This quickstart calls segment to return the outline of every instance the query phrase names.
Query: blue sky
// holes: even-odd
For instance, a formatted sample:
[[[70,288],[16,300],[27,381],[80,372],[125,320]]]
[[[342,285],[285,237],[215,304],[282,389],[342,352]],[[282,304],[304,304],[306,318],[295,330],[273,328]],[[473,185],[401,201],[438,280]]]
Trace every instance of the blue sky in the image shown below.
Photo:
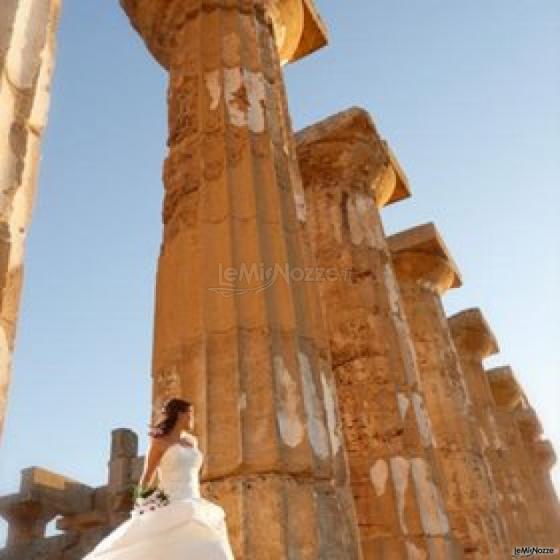
[[[414,197],[382,212],[389,233],[428,221],[435,221],[463,273],[464,287],[445,297],[449,314],[474,305],[482,308],[498,338],[503,352],[488,365],[511,364],[542,419],[547,435],[560,450],[560,343],[558,280],[560,276],[560,156],[560,3],[556,0],[486,0],[454,1],[354,0],[350,3],[323,0],[318,2],[331,33],[331,47],[286,70],[294,127],[299,128],[356,104],[370,111],[409,175]],[[161,233],[161,168],[165,146],[165,75],[148,56],[115,2],[66,1],[59,36],[59,52],[50,121],[44,147],[38,199],[26,255],[27,266],[8,419],[0,465],[0,493],[15,491],[21,468],[38,464],[93,485],[105,482],[110,430],[128,426],[144,435],[149,413],[151,344],[155,266]],[[556,483],[560,487],[559,469],[555,469]]]

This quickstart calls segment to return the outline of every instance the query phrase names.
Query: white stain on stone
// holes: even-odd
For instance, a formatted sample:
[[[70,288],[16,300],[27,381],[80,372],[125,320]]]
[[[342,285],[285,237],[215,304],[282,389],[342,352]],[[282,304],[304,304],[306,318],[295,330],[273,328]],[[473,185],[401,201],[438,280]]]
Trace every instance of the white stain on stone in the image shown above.
[[[347,205],[347,213],[351,240],[353,244],[360,245],[365,241],[368,247],[374,248],[380,246],[383,242],[379,239],[378,230],[376,226],[374,212],[377,212],[373,198],[362,193],[357,193],[352,197],[348,198]]]
[[[305,197],[303,193],[295,192],[294,190],[294,197],[296,209],[296,213],[299,223],[305,223],[307,219],[307,211]]]
[[[393,457],[390,461],[392,477],[394,482],[397,498],[397,504],[400,524],[403,532],[406,536],[408,533],[408,528],[406,524],[405,514],[406,500],[406,494],[408,489],[410,468],[409,462],[404,457]]]
[[[238,406],[240,411],[241,410],[245,410],[247,406],[247,395],[244,391],[239,397]]]
[[[376,246],[376,237],[372,222],[373,212],[376,211],[373,198],[370,196],[358,193],[355,200],[356,210],[362,226],[363,236],[368,246],[372,248]]]
[[[347,212],[350,235],[351,241],[354,245],[359,246],[363,242],[364,236],[361,222],[356,209],[354,201],[352,198],[347,198]]]
[[[446,535],[449,531],[449,523],[443,507],[443,503],[438,490],[431,476],[429,467],[425,460],[421,458],[414,458],[411,460],[412,468],[412,474],[415,486],[417,499],[420,509],[421,522],[425,533],[431,536],[441,536]]]
[[[400,294],[394,272],[389,262],[384,266],[384,278],[388,293],[391,312],[395,315],[400,316],[401,312]]]
[[[415,413],[419,430],[424,447],[431,447],[429,446],[437,447],[436,442],[432,428],[431,421],[426,409],[422,396],[417,393],[413,393],[412,398],[413,406]]]
[[[297,383],[293,380],[288,369],[286,369],[282,356],[274,356],[273,361],[273,366],[277,383],[279,390],[279,399],[277,416],[281,437],[284,442],[291,447],[295,447],[302,442],[305,433],[303,424],[298,414],[297,405],[299,399]]]
[[[17,157],[13,152],[13,148],[10,141],[10,130],[16,117],[16,94],[14,90],[7,85],[2,76],[2,82],[0,82],[0,215],[4,220],[6,215],[10,212],[11,196],[11,191],[16,183],[17,175],[16,168],[18,161]],[[5,240],[9,243],[9,238]]]
[[[258,72],[254,72],[237,67],[224,69],[224,94],[228,109],[230,121],[234,126],[241,127],[248,127],[253,133],[262,133],[265,129],[265,82],[262,73]]]
[[[28,0],[20,0],[13,29],[10,47],[6,56],[5,69],[11,83],[19,89],[28,89],[32,87],[38,71],[40,62],[39,54],[44,47],[47,36],[48,24],[50,15],[51,3],[46,1]]]
[[[398,405],[401,418],[403,421],[406,419],[407,413],[410,403],[410,402],[407,396],[403,393],[398,393]]]
[[[384,277],[385,285],[388,294],[391,311],[391,317],[397,333],[407,381],[411,385],[415,385],[419,384],[418,368],[415,349],[412,340],[409,326],[403,315],[401,303],[401,297],[394,271],[390,262],[390,256],[387,254],[388,261],[384,268]]]
[[[334,398],[335,393],[333,387],[331,387],[324,372],[321,372],[321,379],[323,391],[326,414],[327,424],[329,433],[332,452],[333,456],[336,456],[341,447],[341,440],[338,433],[337,425],[336,404]]]
[[[6,52],[4,71],[0,79],[0,212],[3,220],[9,221],[11,237],[8,241],[11,245],[9,266],[10,270],[21,264],[27,224],[31,214],[39,155],[39,136],[46,123],[54,59],[53,48],[54,19],[51,11],[53,7],[52,2],[25,0],[19,0],[13,27],[13,33],[0,29],[0,49]],[[15,109],[18,90],[23,91],[33,99],[31,110],[26,123],[29,132],[26,149],[23,175],[20,186],[16,184],[21,163],[11,143],[10,130],[12,126],[18,119]],[[0,7],[0,21],[5,14],[7,21],[11,20]],[[17,186],[16,196],[20,200],[15,200],[13,193]],[[6,9],[15,10],[8,2]],[[35,91],[31,90],[35,83]]]
[[[247,115],[246,110],[239,102],[240,100],[235,96],[242,92],[243,84],[243,78],[241,68],[237,67],[233,68],[224,68],[224,88],[225,99],[227,104],[230,121],[234,126],[243,127],[247,125]]]
[[[305,412],[306,412],[310,443],[316,455],[323,460],[329,456],[329,447],[327,431],[324,424],[321,412],[322,407],[314,380],[311,365],[309,359],[306,354],[302,352],[298,352],[299,364],[302,379],[304,403]]]
[[[210,109],[213,111],[217,109],[219,105],[222,93],[220,81],[220,70],[214,70],[206,73],[205,77],[205,81],[207,89],[210,99]]]
[[[406,545],[408,560],[426,560],[427,557],[427,553],[419,548],[413,543],[407,542]]]
[[[389,469],[386,461],[382,459],[378,459],[375,463],[370,470],[370,478],[375,490],[376,494],[378,497],[382,496],[385,492],[389,473]]]
[[[266,120],[265,117],[265,83],[263,74],[246,70],[244,70],[244,79],[249,99],[248,120],[248,125],[250,130],[255,133],[264,133]]]

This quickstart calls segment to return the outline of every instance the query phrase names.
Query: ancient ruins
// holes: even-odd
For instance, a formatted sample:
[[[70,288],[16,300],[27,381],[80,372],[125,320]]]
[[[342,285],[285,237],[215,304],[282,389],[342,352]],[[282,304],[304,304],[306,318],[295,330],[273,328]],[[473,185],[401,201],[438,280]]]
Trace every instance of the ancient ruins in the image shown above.
[[[560,546],[560,507],[549,473],[557,458],[535,414],[509,366],[486,371],[483,360],[498,352],[498,344],[480,309],[470,309],[446,318],[442,302],[445,292],[461,287],[461,274],[435,225],[427,223],[388,237],[383,230],[383,208],[411,196],[411,187],[398,160],[365,110],[352,108],[293,134],[281,68],[327,45],[327,33],[312,0],[120,0],[124,10],[149,52],[169,73],[169,151],[164,166],[163,239],[158,263],[153,358],[153,407],[169,396],[182,396],[196,403],[199,444],[207,456],[202,473],[204,495],[226,508],[231,542],[238,560],[405,560],[506,559],[518,545]],[[57,0],[4,0],[0,6],[0,172],[2,178],[0,329],[0,431],[5,408],[21,278],[24,239],[32,205],[40,138],[46,117],[58,7]],[[107,484],[96,489],[37,467],[23,470],[19,492],[0,498],[0,514],[9,524],[8,541],[0,560],[79,560],[129,514],[132,487],[143,468],[136,433],[120,428],[112,434]],[[46,535],[54,521],[59,533]]]
[[[1,0],[0,5],[0,438],[3,430],[5,412],[10,381],[11,357],[14,348],[15,334],[23,275],[23,261],[24,247],[34,199],[42,133],[46,123],[49,101],[50,85],[54,64],[55,33],[57,28],[60,0]]]

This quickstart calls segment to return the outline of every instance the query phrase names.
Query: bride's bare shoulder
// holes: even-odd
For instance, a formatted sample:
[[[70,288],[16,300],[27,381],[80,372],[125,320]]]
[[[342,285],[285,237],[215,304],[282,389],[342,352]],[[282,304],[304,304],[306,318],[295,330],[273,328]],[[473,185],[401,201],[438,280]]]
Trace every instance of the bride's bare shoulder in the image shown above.
[[[183,434],[183,438],[186,443],[194,447],[198,447],[198,438],[194,435],[190,433],[186,432]]]

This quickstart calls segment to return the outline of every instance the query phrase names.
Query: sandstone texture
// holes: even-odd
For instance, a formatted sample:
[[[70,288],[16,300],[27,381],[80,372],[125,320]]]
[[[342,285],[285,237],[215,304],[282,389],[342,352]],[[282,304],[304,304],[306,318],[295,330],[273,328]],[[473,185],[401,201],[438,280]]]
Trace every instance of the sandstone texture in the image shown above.
[[[110,459],[108,465],[108,482],[104,486],[93,488],[58,474],[34,467],[22,471],[20,488],[18,493],[0,498],[0,514],[9,524],[7,547],[0,551],[0,560],[80,560],[106,535],[128,517],[132,502],[131,486],[141,477],[143,458],[137,456],[138,439],[134,431],[119,429],[112,432]],[[45,538],[46,526],[54,520],[59,534]]]
[[[281,66],[303,54],[302,43],[312,30],[319,43],[306,42],[308,52],[324,44],[317,18],[309,5],[298,0],[270,3],[249,1],[182,2],[124,1],[123,6],[149,50],[169,72],[169,152],[164,165],[164,230],[157,275],[153,367],[154,406],[172,395],[193,400],[197,413],[197,433],[206,457],[201,479],[210,483],[212,496],[226,509],[236,558],[286,558],[303,549],[306,558],[360,557],[333,377],[325,338],[320,331],[320,307],[317,285],[297,276],[310,267],[300,224],[306,216]]]
[[[3,430],[11,373],[11,357],[14,347],[21,288],[23,279],[24,249],[34,201],[42,134],[46,124],[55,51],[55,33],[57,28],[60,0],[1,0],[0,5],[0,438]]]
[[[501,558],[506,552],[504,538],[499,519],[487,501],[494,499],[495,491],[483,457],[481,439],[469,406],[471,399],[465,377],[443,308],[441,297],[448,290],[462,285],[458,270],[434,225],[426,224],[389,237],[389,244],[417,356],[428,412],[433,426],[435,455],[439,465],[440,481],[453,532],[462,545],[467,558]]]
[[[224,507],[236,560],[499,560],[510,558],[515,546],[560,547],[560,507],[549,473],[557,458],[532,407],[509,366],[486,370],[483,361],[498,352],[497,341],[480,309],[468,309],[446,318],[442,300],[447,291],[461,287],[461,275],[435,225],[425,224],[387,237],[382,222],[383,208],[412,196],[410,184],[398,160],[365,109],[351,108],[293,134],[281,66],[305,57],[327,44],[327,32],[311,0],[120,0],[150,54],[168,71],[168,153],[164,165],[163,238],[158,262],[153,355],[153,413],[170,397],[184,397],[195,404],[195,432],[206,458],[202,470],[202,494]],[[2,200],[0,323],[0,423],[5,404],[21,274],[23,241],[29,218],[40,135],[45,120],[58,4],[44,0],[5,0],[0,6],[0,103]],[[9,524],[8,541],[0,560],[79,560],[126,517],[131,507],[130,487],[139,479],[143,463],[133,431],[121,429],[113,431],[107,484],[96,489],[38,467],[23,470],[19,492],[0,498],[0,514]],[[54,519],[60,534],[46,536],[46,528]]]
[[[308,212],[306,225],[318,269],[324,272],[320,281],[321,298],[338,394],[363,553],[365,558],[406,557],[412,550],[418,557],[455,558],[457,553],[451,537],[448,516],[434,476],[433,434],[420,382],[418,365],[380,216],[380,208],[409,195],[408,182],[386,143],[380,137],[367,113],[359,109],[352,109],[302,131],[297,136],[298,156],[304,184]]]

